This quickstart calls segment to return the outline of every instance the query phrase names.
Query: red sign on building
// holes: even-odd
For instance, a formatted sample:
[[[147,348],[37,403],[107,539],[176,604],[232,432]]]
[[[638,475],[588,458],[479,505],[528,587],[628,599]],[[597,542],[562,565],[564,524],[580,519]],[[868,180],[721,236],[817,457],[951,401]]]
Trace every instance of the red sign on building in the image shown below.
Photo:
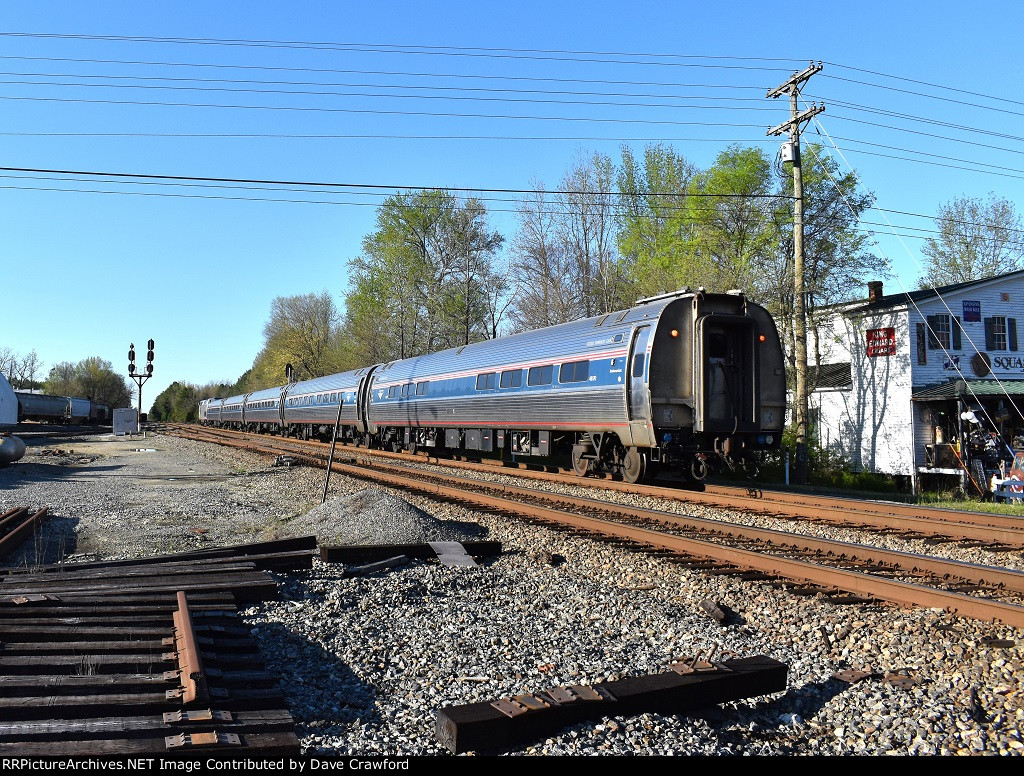
[[[884,328],[867,330],[866,334],[867,356],[871,357],[896,355],[896,347],[895,328]]]

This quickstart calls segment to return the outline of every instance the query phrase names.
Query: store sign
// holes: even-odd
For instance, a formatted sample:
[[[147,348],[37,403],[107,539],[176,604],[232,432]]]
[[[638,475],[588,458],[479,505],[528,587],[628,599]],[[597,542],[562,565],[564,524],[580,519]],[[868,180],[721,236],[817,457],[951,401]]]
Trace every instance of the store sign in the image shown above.
[[[867,356],[869,357],[888,356],[896,354],[896,348],[895,329],[891,327],[887,328],[871,329],[866,332]]]
[[[981,322],[981,302],[977,300],[965,300],[962,302],[963,310],[963,320],[966,322]]]
[[[1017,356],[998,356],[991,359],[992,366],[1001,370],[1019,372],[1024,372],[1024,358]]]

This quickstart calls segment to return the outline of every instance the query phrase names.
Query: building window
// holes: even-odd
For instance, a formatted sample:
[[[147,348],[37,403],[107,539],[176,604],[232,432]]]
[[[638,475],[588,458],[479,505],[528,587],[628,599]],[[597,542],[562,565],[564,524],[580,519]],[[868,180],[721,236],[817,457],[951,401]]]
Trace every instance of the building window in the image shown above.
[[[522,370],[516,369],[518,370],[510,370],[501,372],[500,385],[501,388],[519,388],[522,384]]]
[[[589,360],[581,361],[565,363],[561,365],[559,375],[559,383],[565,383],[580,382],[588,380],[589,374]]]
[[[952,347],[951,336],[950,315],[934,315],[932,316],[927,316],[928,328],[928,348],[947,350]]]
[[[544,385],[548,385],[552,383],[553,365],[545,365],[547,366],[534,367],[530,368],[528,374],[528,386]]]
[[[1016,319],[1003,316],[998,316],[985,319],[985,337],[987,350],[1007,350],[1014,351],[1018,350]]]
[[[476,383],[476,390],[483,390],[494,389],[496,386],[497,373],[493,372],[488,373],[482,373],[477,376]]]

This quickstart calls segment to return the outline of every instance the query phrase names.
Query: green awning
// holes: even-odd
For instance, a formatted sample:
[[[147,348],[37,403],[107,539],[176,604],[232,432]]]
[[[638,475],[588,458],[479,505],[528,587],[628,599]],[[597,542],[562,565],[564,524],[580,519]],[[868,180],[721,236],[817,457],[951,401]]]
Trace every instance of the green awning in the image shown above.
[[[1014,379],[996,381],[988,379],[978,380],[964,380],[960,379],[922,387],[913,391],[912,400],[918,401],[981,397],[982,396],[1024,396],[1024,380]]]

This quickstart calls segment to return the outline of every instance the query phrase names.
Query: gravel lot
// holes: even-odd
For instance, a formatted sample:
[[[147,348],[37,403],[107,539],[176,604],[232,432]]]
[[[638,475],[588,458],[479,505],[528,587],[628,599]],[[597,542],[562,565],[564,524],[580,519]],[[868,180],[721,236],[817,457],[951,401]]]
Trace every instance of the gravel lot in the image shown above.
[[[504,542],[505,554],[471,568],[416,562],[363,577],[344,577],[345,567],[320,563],[310,572],[280,576],[281,599],[244,610],[272,671],[279,672],[306,754],[448,755],[433,736],[437,708],[548,688],[666,671],[671,661],[717,645],[743,656],[766,655],[789,665],[788,691],[715,707],[702,715],[609,717],[578,725],[508,754],[769,755],[918,755],[1023,754],[1024,703],[1020,685],[1022,632],[1000,625],[959,619],[942,612],[862,605],[834,606],[762,583],[702,574],[665,561],[555,531],[383,490],[334,474],[327,504],[321,506],[324,472],[303,467],[274,467],[268,458],[151,433],[144,438],[91,437],[42,443],[27,437],[28,453],[22,461],[0,469],[0,508],[48,506],[51,515],[41,535],[3,565],[24,567],[55,560],[132,557],[314,533],[325,543],[374,543],[483,538]],[[1022,555],[996,556],[955,549],[957,559],[1019,567]],[[704,599],[729,608],[735,616],[721,626],[703,611]],[[871,677],[853,685],[833,678],[847,668],[871,671]],[[721,519],[744,519],[718,510],[700,510]],[[892,672],[909,681],[889,681]]]

